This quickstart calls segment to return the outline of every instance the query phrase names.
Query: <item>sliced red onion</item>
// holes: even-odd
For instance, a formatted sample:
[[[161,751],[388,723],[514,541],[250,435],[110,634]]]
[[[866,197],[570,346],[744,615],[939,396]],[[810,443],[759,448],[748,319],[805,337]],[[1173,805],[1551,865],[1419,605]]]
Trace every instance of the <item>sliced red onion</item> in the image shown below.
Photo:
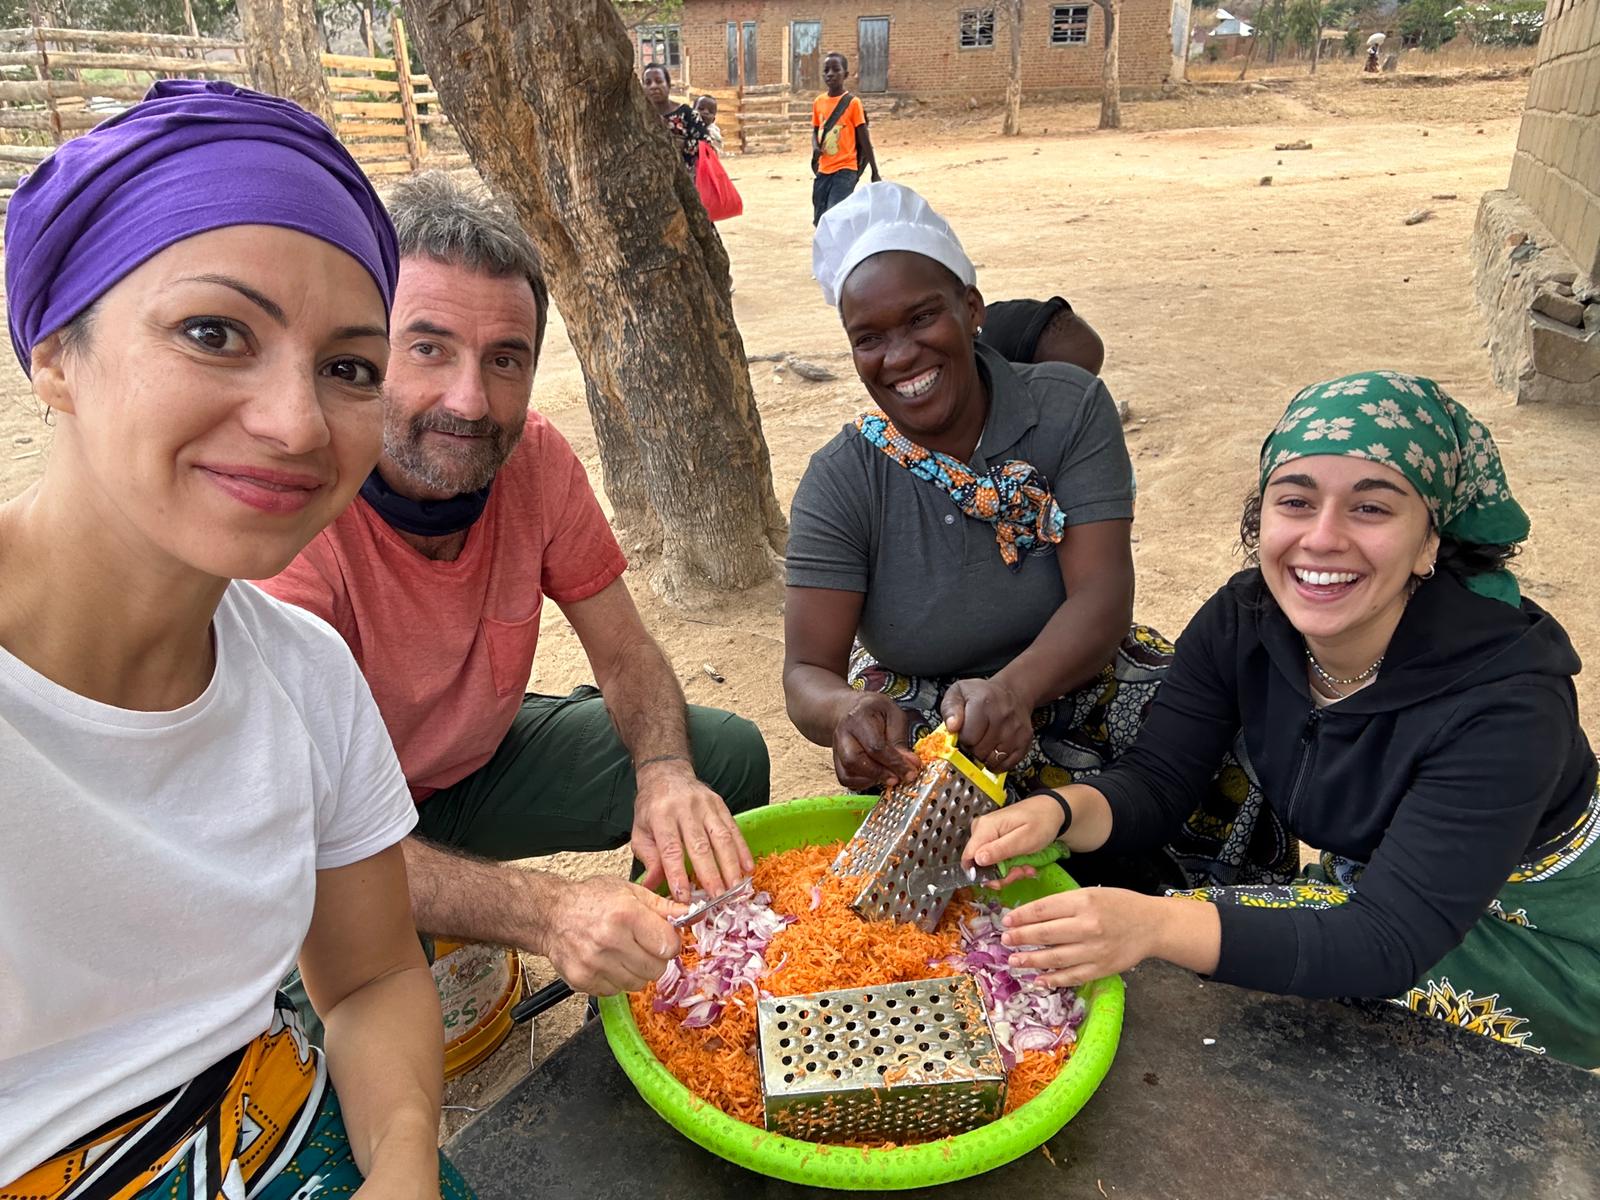
[[[757,999],[764,995],[759,982],[768,972],[763,953],[774,935],[795,920],[772,911],[769,893],[764,892],[717,907],[693,928],[699,957],[693,967],[685,969],[679,957],[670,961],[657,982],[657,990],[652,1006],[656,1012],[684,1009],[683,1027],[700,1028],[714,1024],[730,1001],[744,1005],[735,995],[747,986]],[[691,897],[691,903],[707,898],[709,894],[698,890]]]
[[[1011,967],[1008,962],[1013,952],[1040,948],[1003,945],[1003,909],[999,904],[980,904],[979,910],[961,921],[960,953],[947,963],[973,976],[980,990],[1006,1069],[1013,1068],[1020,1054],[1072,1044],[1088,1008],[1072,988],[1051,988],[1038,981],[1042,972],[1035,968]]]

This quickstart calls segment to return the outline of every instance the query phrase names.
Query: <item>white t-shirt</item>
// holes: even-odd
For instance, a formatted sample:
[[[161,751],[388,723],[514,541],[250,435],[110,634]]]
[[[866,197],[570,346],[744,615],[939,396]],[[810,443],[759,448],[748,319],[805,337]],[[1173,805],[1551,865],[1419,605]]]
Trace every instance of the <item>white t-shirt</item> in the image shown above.
[[[242,583],[229,586],[212,622],[217,666],[202,696],[175,712],[135,712],[98,703],[59,687],[0,648],[0,776],[5,794],[0,837],[0,1186],[109,1120],[174,1088],[268,1029],[275,987],[295,962],[313,912],[316,871],[356,863],[400,841],[416,823],[415,808],[371,694],[343,640],[322,621]]]

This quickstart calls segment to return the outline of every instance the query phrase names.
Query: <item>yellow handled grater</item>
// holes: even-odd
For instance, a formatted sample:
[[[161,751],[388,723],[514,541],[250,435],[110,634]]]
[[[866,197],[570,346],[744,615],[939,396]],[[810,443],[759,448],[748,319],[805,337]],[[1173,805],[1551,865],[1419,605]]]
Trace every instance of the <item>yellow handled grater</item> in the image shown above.
[[[913,923],[931,933],[951,900],[951,891],[930,892],[925,883],[930,877],[946,875],[958,867],[975,819],[1005,804],[1005,773],[996,774],[973,762],[957,748],[956,737],[942,725],[917,743],[916,751],[925,764],[917,780],[885,792],[832,864],[833,873],[862,880],[862,888],[850,907],[865,919]]]

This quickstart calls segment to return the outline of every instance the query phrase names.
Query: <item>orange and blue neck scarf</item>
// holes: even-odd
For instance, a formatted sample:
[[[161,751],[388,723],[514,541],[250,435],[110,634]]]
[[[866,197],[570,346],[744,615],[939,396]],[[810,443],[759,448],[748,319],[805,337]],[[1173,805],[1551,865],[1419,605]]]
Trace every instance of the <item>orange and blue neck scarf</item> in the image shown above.
[[[919,478],[944,491],[966,516],[994,526],[1000,555],[1012,572],[1020,569],[1022,558],[1042,546],[1062,543],[1067,523],[1044,475],[1031,464],[1014,458],[981,474],[953,457],[918,445],[899,431],[883,411],[873,409],[859,416],[854,425],[863,438]]]

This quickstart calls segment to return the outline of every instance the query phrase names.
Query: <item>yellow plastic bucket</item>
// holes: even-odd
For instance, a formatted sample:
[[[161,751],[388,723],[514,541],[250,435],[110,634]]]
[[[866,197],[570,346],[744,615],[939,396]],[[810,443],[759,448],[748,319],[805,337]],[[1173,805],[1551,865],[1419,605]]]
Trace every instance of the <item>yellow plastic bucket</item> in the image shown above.
[[[505,947],[440,940],[435,943],[435,959],[432,970],[443,1012],[444,1058],[445,1078],[452,1079],[478,1065],[501,1045],[513,1028],[510,1011],[523,995],[522,977],[516,952]]]

